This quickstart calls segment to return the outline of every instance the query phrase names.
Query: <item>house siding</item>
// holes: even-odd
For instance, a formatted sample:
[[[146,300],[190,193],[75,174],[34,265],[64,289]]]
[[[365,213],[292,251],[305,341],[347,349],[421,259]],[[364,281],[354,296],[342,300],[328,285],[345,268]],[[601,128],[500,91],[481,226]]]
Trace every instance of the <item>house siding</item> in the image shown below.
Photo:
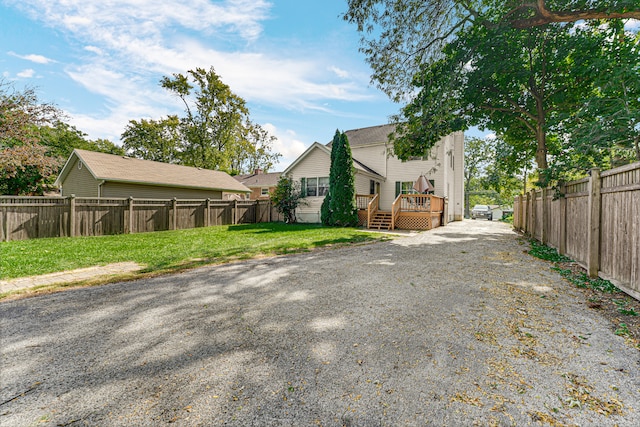
[[[441,139],[430,151],[424,160],[411,160],[403,162],[393,155],[389,155],[392,148],[390,144],[374,141],[370,144],[351,146],[353,158],[385,178],[374,178],[371,174],[357,170],[355,178],[355,186],[357,194],[369,194],[371,179],[380,184],[380,210],[389,211],[396,197],[396,182],[415,182],[421,174],[434,183],[434,194],[448,199],[448,221],[462,220],[464,200],[464,133],[456,132]],[[301,177],[329,176],[330,154],[318,147],[307,153],[287,173],[299,183]],[[314,222],[320,221],[320,209],[323,198],[319,197],[306,198],[308,204],[298,210],[299,221]]]
[[[63,196],[69,196],[74,195],[77,197],[99,197],[99,181],[97,181],[82,162],[76,157],[70,166],[69,172],[66,177],[62,185],[61,194]]]
[[[380,175],[384,176],[386,173],[386,168],[387,148],[386,143],[382,142],[378,144],[354,147],[351,147],[352,153],[352,157],[364,164]]]
[[[301,178],[314,177],[328,177],[330,170],[330,155],[327,153],[316,148],[312,151],[293,169],[289,175],[295,181],[300,183]],[[304,204],[298,207],[296,211],[296,217],[299,222],[308,223],[317,223],[321,222],[320,211],[324,196],[318,197],[307,197],[303,199]]]
[[[126,198],[131,197],[145,199],[169,199],[173,198],[184,199],[222,199],[222,191],[192,189],[172,187],[155,186],[112,182],[107,182],[102,185],[101,193],[102,197]]]

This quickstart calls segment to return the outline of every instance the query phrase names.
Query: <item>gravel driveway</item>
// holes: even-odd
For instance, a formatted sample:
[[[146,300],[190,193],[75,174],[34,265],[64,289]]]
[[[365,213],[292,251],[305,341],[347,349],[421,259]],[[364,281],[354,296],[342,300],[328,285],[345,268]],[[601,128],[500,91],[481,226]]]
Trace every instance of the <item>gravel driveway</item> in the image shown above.
[[[640,354],[612,332],[612,325],[582,303],[582,295],[550,270],[550,265],[523,253],[527,248],[506,225],[484,221],[465,221],[388,242],[195,269],[181,274],[77,290],[1,303],[0,426],[154,426],[172,423],[179,426],[216,425],[250,426],[549,425],[640,426]]]

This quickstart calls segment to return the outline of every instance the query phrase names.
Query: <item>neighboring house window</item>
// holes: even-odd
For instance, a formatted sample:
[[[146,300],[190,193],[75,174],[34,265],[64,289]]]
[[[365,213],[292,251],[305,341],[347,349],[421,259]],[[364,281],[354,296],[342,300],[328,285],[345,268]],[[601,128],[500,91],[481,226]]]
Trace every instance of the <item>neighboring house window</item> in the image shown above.
[[[265,188],[261,188],[261,196],[269,196],[269,188],[267,187],[263,187]]]
[[[375,194],[375,182],[374,180],[370,180],[370,193],[368,193],[372,195]]]
[[[328,193],[329,185],[329,177],[307,177],[301,179],[301,182],[305,197],[313,197],[324,196]]]

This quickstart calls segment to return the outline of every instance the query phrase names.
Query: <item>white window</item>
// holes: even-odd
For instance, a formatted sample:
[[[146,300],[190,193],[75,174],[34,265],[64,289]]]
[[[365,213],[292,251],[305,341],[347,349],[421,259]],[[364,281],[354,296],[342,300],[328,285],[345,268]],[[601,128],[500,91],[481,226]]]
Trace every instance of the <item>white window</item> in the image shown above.
[[[301,179],[302,187],[305,197],[315,197],[324,196],[328,193],[329,185],[329,177],[307,177]]]
[[[269,194],[269,189],[268,187],[264,187],[262,188],[261,189],[261,196],[268,196]]]

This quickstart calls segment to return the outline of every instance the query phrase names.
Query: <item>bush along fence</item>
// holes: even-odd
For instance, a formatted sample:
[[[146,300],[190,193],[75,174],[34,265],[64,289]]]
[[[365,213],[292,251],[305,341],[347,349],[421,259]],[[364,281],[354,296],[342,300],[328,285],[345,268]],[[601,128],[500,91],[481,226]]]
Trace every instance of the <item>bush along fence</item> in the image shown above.
[[[281,216],[271,205],[269,200],[247,201],[227,201],[207,199],[194,200],[172,199],[150,199],[82,198],[73,196],[67,197],[0,197],[0,241],[21,240],[37,238],[55,237],[93,236],[197,228],[218,225],[224,225],[281,221]]]
[[[557,249],[560,254],[570,257],[585,269],[590,277],[599,276],[610,281],[636,299],[640,300],[640,162],[602,172],[598,169],[591,169],[589,177],[562,185],[559,189],[548,189],[534,190],[515,199],[513,220],[514,228],[543,243]]]

